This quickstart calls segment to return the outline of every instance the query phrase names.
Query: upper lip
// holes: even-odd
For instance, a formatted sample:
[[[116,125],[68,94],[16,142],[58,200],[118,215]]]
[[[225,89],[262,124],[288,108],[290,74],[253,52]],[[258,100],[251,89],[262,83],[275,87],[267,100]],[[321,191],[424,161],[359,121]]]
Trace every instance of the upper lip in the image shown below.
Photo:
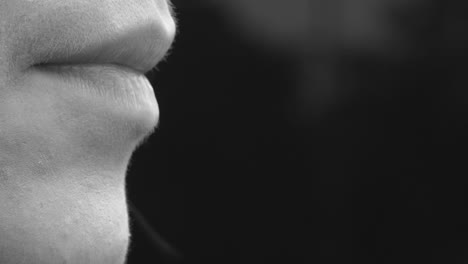
[[[106,35],[108,37],[98,37],[84,40],[74,39],[67,41],[67,45],[55,45],[55,50],[50,51],[49,54],[37,62],[34,66],[43,65],[52,65],[99,64],[113,64],[130,68],[142,73],[146,73],[156,66],[159,62],[165,58],[171,46],[174,37],[175,31],[173,32],[160,22],[155,19],[149,21],[145,24],[141,24],[136,26],[129,26],[122,30]]]

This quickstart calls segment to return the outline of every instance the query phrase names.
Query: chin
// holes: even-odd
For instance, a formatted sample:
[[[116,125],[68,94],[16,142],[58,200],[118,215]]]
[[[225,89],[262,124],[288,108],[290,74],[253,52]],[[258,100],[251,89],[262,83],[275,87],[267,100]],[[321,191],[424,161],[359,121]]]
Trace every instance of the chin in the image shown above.
[[[125,193],[123,189],[104,185],[97,187],[71,181],[69,177],[64,179],[50,182],[24,181],[9,184],[7,190],[0,186],[0,212],[0,264],[18,263],[56,264],[61,263],[83,263],[116,264],[125,262],[130,237]]]
[[[123,105],[116,103],[128,94],[122,92],[111,98],[106,94],[101,97],[91,95],[96,90],[69,90],[67,86],[55,85],[60,82],[54,79],[54,85],[41,85],[40,81],[50,84],[49,80],[43,75],[26,80],[36,80],[34,90],[26,81],[8,93],[4,91],[0,107],[0,120],[3,128],[0,138],[0,264],[19,263],[79,263],[114,264],[125,263],[130,239],[129,223],[125,187],[125,177],[130,157],[139,143],[153,131],[158,121],[159,111],[154,94],[139,97],[138,104]]]

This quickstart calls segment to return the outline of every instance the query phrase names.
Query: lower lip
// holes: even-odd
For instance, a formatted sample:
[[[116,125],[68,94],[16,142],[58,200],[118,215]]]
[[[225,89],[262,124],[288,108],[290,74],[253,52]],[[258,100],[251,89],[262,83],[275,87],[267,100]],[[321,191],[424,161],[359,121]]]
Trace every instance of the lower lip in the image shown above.
[[[87,97],[92,97],[103,102],[117,103],[119,106],[134,109],[140,109],[157,108],[157,104],[154,93],[153,88],[148,80],[143,74],[126,67],[114,65],[77,64],[79,65],[43,65],[32,67],[33,73],[37,73],[42,81],[50,82],[51,85],[63,87],[69,91],[73,91]]]

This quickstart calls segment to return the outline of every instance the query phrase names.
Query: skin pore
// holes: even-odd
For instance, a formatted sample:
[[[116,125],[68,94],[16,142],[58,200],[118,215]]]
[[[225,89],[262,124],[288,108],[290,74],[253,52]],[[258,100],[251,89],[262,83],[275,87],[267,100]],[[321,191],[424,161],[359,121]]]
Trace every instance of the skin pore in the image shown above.
[[[130,241],[130,235],[125,188],[125,177],[128,163],[135,148],[153,132],[159,117],[159,110],[154,95],[147,95],[141,104],[123,107],[105,98],[90,98],[89,93],[43,82],[30,71],[29,67],[64,50],[69,51],[80,48],[80,40],[93,37],[126,34],[151,18],[157,29],[153,39],[160,59],[166,54],[175,36],[175,23],[169,2],[164,0],[0,0],[0,263],[124,263]]]

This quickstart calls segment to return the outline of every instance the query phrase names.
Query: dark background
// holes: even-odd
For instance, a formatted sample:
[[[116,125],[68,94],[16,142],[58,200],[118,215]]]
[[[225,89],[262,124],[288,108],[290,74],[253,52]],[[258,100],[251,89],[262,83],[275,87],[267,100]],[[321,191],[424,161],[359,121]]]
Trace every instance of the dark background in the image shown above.
[[[242,13],[227,15],[231,6],[208,1],[174,1],[180,30],[170,56],[148,75],[154,85],[161,112],[160,123],[156,132],[134,155],[128,177],[128,197],[154,228],[178,253],[151,244],[146,230],[132,218],[133,238],[128,263],[173,263],[179,253],[181,263],[462,263],[468,260],[466,197],[468,93],[466,83],[467,34],[466,5],[456,1],[408,1],[389,7],[390,1],[341,0],[342,5],[310,6],[310,31],[292,32],[289,39],[280,34],[274,40],[255,31],[255,22],[243,28],[238,21],[249,21]],[[279,8],[278,21],[291,19]],[[357,22],[351,26],[342,18],[350,15]],[[264,10],[270,10],[276,1],[265,1]]]

